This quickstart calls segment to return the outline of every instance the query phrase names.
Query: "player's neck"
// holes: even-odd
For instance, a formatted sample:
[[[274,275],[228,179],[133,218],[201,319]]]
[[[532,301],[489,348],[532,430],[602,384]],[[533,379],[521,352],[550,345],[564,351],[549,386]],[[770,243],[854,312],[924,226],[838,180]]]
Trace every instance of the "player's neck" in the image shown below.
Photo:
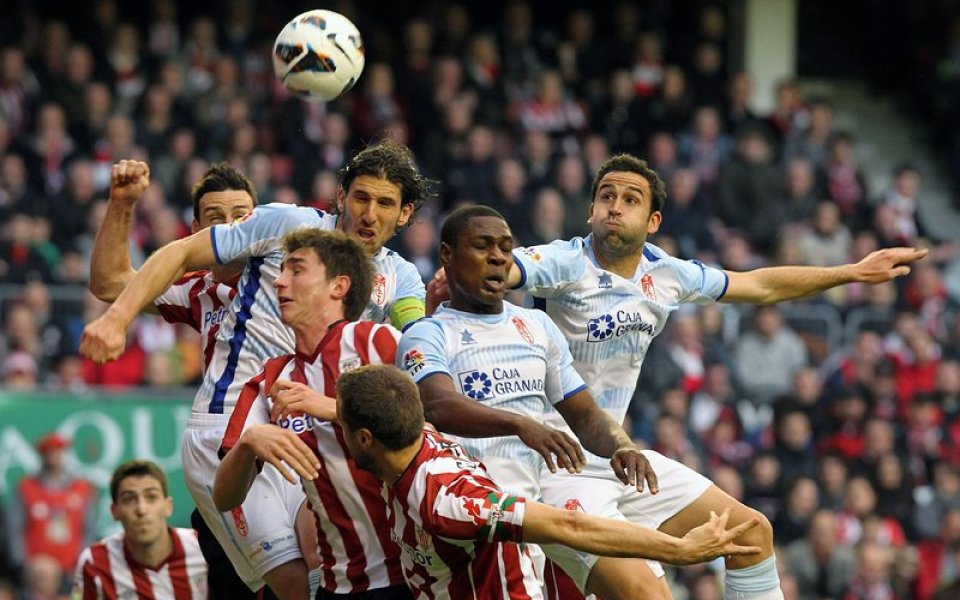
[[[295,337],[297,354],[312,355],[326,335],[331,327],[340,321],[344,320],[342,306],[338,306],[336,310],[320,308],[309,322],[292,326]]]
[[[387,451],[382,454],[376,466],[377,470],[377,476],[389,485],[393,485],[406,471],[421,450],[423,443],[423,436],[421,435],[414,443],[406,447],[396,451]]]
[[[125,543],[135,561],[141,565],[152,568],[156,568],[169,558],[172,553],[174,548],[173,541],[169,528],[164,528],[163,532],[157,539],[150,543],[146,544],[138,544],[126,536]]]
[[[623,256],[619,256],[609,252],[595,241],[593,247],[594,255],[600,267],[607,271],[614,273],[626,279],[631,279],[635,276],[641,260],[642,254],[642,246],[640,251]]]
[[[463,312],[477,314],[499,314],[503,312],[504,308],[502,300],[494,304],[489,305],[474,301],[459,294],[455,294],[451,293],[451,298],[448,306],[452,309]]]

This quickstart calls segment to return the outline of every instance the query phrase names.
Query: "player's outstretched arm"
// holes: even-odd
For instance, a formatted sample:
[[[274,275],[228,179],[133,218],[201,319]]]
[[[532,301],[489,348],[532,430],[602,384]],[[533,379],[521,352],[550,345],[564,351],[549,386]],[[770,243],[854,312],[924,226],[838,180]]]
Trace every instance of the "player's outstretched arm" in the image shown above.
[[[645,480],[652,494],[658,492],[658,480],[647,459],[619,424],[607,413],[597,405],[588,390],[581,390],[555,405],[555,407],[587,450],[599,456],[610,458],[612,467],[618,478],[626,485],[635,485],[639,492],[643,491]]]
[[[875,251],[864,258],[859,263],[830,267],[788,266],[764,268],[745,272],[726,272],[729,278],[729,285],[720,302],[738,302],[760,304],[770,304],[815,295],[840,285],[857,282],[873,284],[881,283],[906,275],[910,272],[909,264],[925,257],[928,253],[927,249],[920,250],[907,247],[898,247]]]
[[[458,394],[449,375],[438,373],[423,380],[418,384],[426,420],[434,425],[439,431],[470,438],[479,438],[516,435],[528,446],[541,454],[550,470],[555,472],[557,465],[571,472],[579,472],[585,461],[580,446],[565,433],[544,425],[526,416],[509,411],[492,408]]]
[[[242,505],[258,471],[258,465],[260,461],[272,464],[289,481],[294,484],[299,483],[297,476],[309,480],[315,479],[319,473],[320,463],[307,446],[295,433],[272,424],[264,424],[251,427],[244,432],[237,444],[226,453],[216,471],[212,497],[219,511],[227,511]],[[295,473],[290,472],[291,467]]]
[[[536,502],[526,501],[522,528],[523,542],[536,544],[555,543],[593,554],[612,557],[653,559],[677,565],[694,564],[711,560],[720,556],[754,555],[761,552],[760,547],[736,545],[733,540],[760,523],[757,518],[730,529],[726,528],[730,508],[719,515],[712,513],[709,521],[690,531],[682,538],[677,538],[656,530],[627,522],[588,515],[578,511],[563,510]]]
[[[124,350],[127,329],[138,313],[149,303],[162,293],[186,271],[207,268],[216,263],[210,230],[204,230],[182,239],[170,243],[156,251],[146,262],[108,310],[100,317],[86,326],[81,338],[80,353],[97,362],[103,362],[117,358]]]
[[[91,257],[89,289],[99,299],[106,302],[113,302],[137,273],[131,264],[129,252],[129,240],[134,206],[139,198],[149,185],[149,167],[144,161],[122,160],[112,166],[109,199],[104,219],[97,233]]]

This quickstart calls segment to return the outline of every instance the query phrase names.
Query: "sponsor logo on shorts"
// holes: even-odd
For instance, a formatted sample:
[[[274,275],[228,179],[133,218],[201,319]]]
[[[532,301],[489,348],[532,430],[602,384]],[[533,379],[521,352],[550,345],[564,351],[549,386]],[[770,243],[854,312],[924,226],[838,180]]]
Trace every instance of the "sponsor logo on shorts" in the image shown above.
[[[284,535],[260,542],[257,546],[252,549],[249,556],[254,557],[279,551],[290,547],[296,543],[296,539],[294,533],[289,533]]]
[[[569,498],[565,503],[564,508],[569,511],[586,512],[578,498]]]
[[[236,530],[237,530],[241,537],[245,537],[248,535],[249,531],[248,525],[244,515],[242,507],[235,507],[231,512]]]

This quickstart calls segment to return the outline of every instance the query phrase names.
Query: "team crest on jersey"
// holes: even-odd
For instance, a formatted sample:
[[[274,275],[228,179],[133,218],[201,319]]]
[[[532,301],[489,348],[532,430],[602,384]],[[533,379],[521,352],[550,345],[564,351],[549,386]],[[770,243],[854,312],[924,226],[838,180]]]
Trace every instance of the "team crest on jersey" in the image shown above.
[[[517,251],[523,254],[527,257],[533,262],[540,262],[542,259],[542,255],[533,247],[525,247],[517,250]]]
[[[613,282],[611,273],[603,272],[598,276],[598,289],[609,289],[613,287]]]
[[[425,365],[425,359],[422,353],[419,350],[413,349],[405,353],[403,357],[403,363],[404,369],[412,375],[415,375],[423,369]]]
[[[340,361],[339,366],[339,372],[344,373],[358,368],[363,365],[360,357],[353,357]]]
[[[571,498],[566,501],[564,506],[566,510],[571,511],[586,512],[578,498]]]
[[[458,377],[462,393],[469,398],[477,400],[493,398],[492,389],[492,382],[489,376],[483,372],[475,370],[458,373]]]
[[[529,344],[534,345],[534,339],[523,319],[518,316],[512,316],[511,321],[522,338]]]
[[[652,300],[656,301],[656,296],[653,279],[651,275],[646,272],[641,278],[640,282],[642,290],[647,297]]]
[[[477,343],[472,333],[468,329],[464,328],[460,333],[460,341],[461,345],[471,345]]]
[[[419,549],[428,550],[432,547],[432,537],[429,533],[424,530],[422,526],[416,524],[415,529],[415,533]]]
[[[386,277],[378,272],[374,277],[373,282],[371,298],[376,305],[383,306],[385,302],[386,290]]]
[[[244,514],[242,508],[238,506],[230,511],[233,518],[234,524],[238,532],[242,537],[246,537],[249,531],[247,522]]]

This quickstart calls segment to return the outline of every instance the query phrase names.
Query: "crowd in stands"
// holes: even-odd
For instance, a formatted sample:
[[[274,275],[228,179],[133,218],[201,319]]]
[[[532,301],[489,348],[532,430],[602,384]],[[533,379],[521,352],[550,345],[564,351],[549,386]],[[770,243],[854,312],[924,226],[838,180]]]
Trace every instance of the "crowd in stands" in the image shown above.
[[[85,291],[90,252],[106,205],[111,164],[124,158],[149,161],[152,182],[137,205],[130,250],[135,262],[190,231],[190,187],[211,163],[227,160],[254,180],[260,201],[328,207],[344,160],[366,142],[388,135],[410,145],[423,171],[438,182],[439,197],[394,244],[429,279],[437,268],[438,225],[451,208],[467,203],[487,203],[504,213],[522,245],[585,234],[592,172],[610,153],[633,152],[649,161],[668,184],[663,226],[653,242],[676,255],[737,271],[777,264],[838,265],[858,260],[877,248],[922,244],[935,250],[906,278],[880,286],[850,285],[804,302],[747,311],[713,305],[680,312],[650,350],[628,424],[638,440],[707,474],[731,494],[762,511],[773,521],[786,597],[870,600],[960,598],[960,313],[943,274],[953,246],[930,238],[918,217],[924,177],[905,155],[884,189],[869,189],[858,151],[857,132],[837,128],[832,98],[807,96],[792,78],[777,83],[773,111],[755,112],[752,74],[731,68],[726,6],[706,0],[611,3],[601,11],[517,0],[479,14],[473,3],[437,2],[425,11],[377,12],[356,1],[331,4],[356,22],[365,37],[367,65],[357,88],[332,103],[307,103],[290,95],[274,78],[269,57],[274,35],[304,5],[228,0],[211,15],[172,0],[154,0],[134,9],[116,0],[98,0],[78,14],[41,11],[29,2],[13,3],[0,32],[0,279],[1,318],[0,379],[7,390],[155,389],[196,384],[202,365],[193,332],[145,316],[131,331],[126,353],[116,362],[96,365],[77,355],[79,333],[106,306]],[[718,599],[720,587],[710,565],[671,572],[676,598]],[[942,60],[956,62],[956,42]]]

